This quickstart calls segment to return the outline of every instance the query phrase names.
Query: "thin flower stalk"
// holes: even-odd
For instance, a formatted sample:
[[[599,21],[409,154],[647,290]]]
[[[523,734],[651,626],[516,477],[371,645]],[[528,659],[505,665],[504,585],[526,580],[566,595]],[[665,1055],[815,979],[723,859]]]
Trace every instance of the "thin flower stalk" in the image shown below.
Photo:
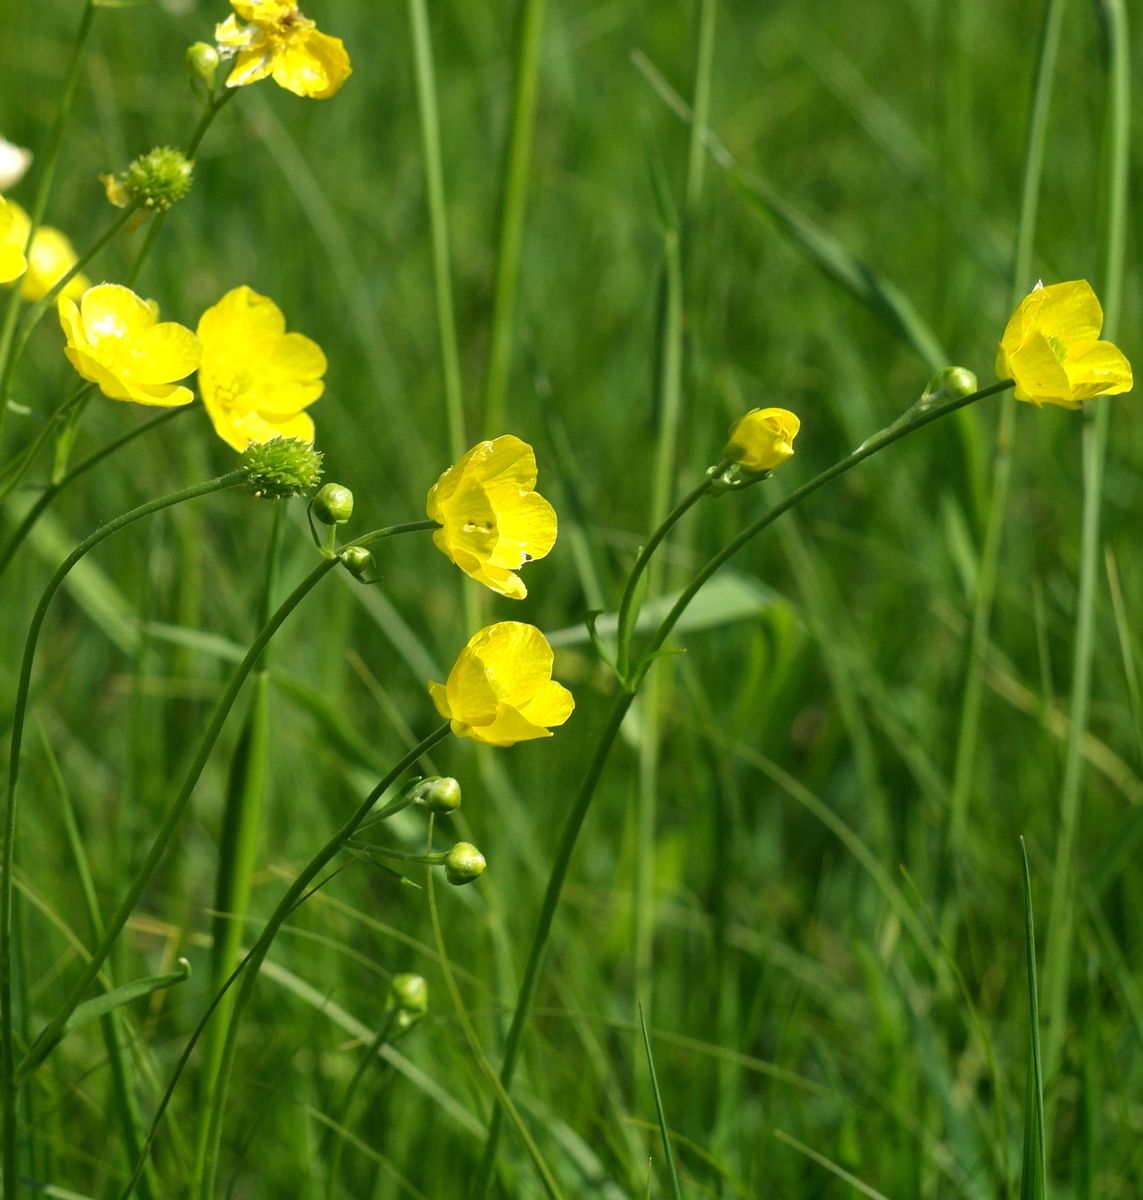
[[[370,814],[379,797],[409,769],[450,733],[447,723],[436,729],[405,755],[378,784],[337,832],[333,834],[290,885],[271,915],[262,934],[244,962],[241,983],[230,1018],[215,1092],[209,1103],[210,1127],[201,1175],[192,1191],[197,1200],[210,1200],[214,1197],[219,1145],[241,1019],[257,981],[260,968],[281,926],[302,900],[313,881],[341,850]]]
[[[93,0],[87,0],[80,21],[54,121],[44,150],[39,158],[37,187],[29,214],[28,250],[45,213],[62,145],[64,132],[70,116],[82,70],[84,52],[94,19],[96,5]],[[7,411],[8,381],[12,359],[12,343],[21,306],[20,288],[15,287],[10,294],[0,326],[0,430],[3,426]]]
[[[245,473],[238,471],[145,503],[99,528],[79,545],[58,568],[41,595],[28,630],[12,718],[7,795],[0,873],[0,1073],[3,1089],[2,1141],[4,1145],[0,1195],[14,1195],[16,1175],[16,1076],[12,1003],[12,926],[14,845],[17,825],[18,791],[23,733],[27,713],[32,672],[39,635],[52,600],[75,565],[93,548],[116,532],[158,511],[243,483]],[[94,979],[103,960],[92,959],[84,988]],[[62,1021],[54,1033],[62,1031]]]
[[[850,454],[797,489],[749,525],[702,567],[683,591],[645,647],[625,686],[615,697],[594,754],[565,821],[530,946],[503,1055],[499,1082],[509,1090],[537,988],[547,944],[572,856],[597,785],[625,717],[652,662],[696,595],[721,566],[777,519],[818,490],[907,435],[951,413],[1013,386],[1006,380],[963,396],[958,396],[918,412],[913,409],[881,431],[871,436]],[[482,1156],[468,1200],[484,1200],[491,1185],[503,1118],[499,1105],[492,1114]]]

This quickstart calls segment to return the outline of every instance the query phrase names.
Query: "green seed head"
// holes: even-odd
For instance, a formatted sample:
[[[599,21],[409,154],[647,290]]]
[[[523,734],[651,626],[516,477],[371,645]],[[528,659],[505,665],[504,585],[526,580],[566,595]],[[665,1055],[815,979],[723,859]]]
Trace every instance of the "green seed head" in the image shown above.
[[[240,464],[246,475],[247,485],[256,498],[279,499],[306,494],[316,486],[321,477],[322,454],[300,439],[279,437],[264,443],[253,443],[242,453]]]
[[[158,147],[134,160],[123,173],[117,176],[104,176],[103,180],[109,200],[121,208],[132,202],[152,211],[166,211],[188,194],[192,183],[194,164],[180,150],[170,147]]]

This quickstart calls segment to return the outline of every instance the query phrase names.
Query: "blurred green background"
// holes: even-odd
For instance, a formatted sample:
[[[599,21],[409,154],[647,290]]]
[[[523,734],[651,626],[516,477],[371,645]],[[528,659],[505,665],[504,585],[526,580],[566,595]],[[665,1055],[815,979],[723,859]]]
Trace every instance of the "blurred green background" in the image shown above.
[[[477,886],[440,893],[446,944],[487,1054],[496,1063],[557,836],[615,687],[582,633],[585,613],[613,607],[651,522],[651,489],[662,441],[665,245],[680,237],[684,305],[675,495],[718,459],[728,423],[750,406],[780,404],[802,417],[796,457],[770,483],[705,503],[671,539],[657,587],[670,592],[750,519],[908,408],[936,367],[955,361],[992,382],[992,359],[1014,295],[1011,268],[1041,6],[902,0],[872,6],[723,0],[716,8],[708,120],[716,150],[686,179],[700,7],[635,0],[547,5],[503,430],[484,430],[482,407],[515,54],[516,4],[440,0],[430,10],[467,440],[509,431],[533,443],[562,528],[555,553],[526,571],[527,601],[482,597],[421,537],[383,546],[378,589],[335,575],[286,626],[273,655],[272,769],[253,909],[259,916],[389,764],[438,722],[425,691],[469,637],[472,611],[561,631],[555,674],[576,692],[575,716],[552,740],[498,752],[446,741],[431,765],[462,780],[463,816],[440,835],[476,841],[491,866]],[[577,850],[514,1097],[568,1197],[670,1195],[636,1007],[642,1001],[685,1196],[833,1197],[864,1195],[984,1198],[1018,1196],[1029,1029],[1019,836],[1026,838],[1042,950],[1056,856],[1077,611],[1084,415],[1019,406],[965,839],[950,848],[947,823],[1000,404],[989,400],[879,455],[749,546],[717,581],[615,751]],[[328,473],[357,496],[352,533],[423,516],[424,492],[450,461],[409,14],[404,4],[310,0],[305,12],[347,43],[355,74],[331,101],[306,102],[263,82],[224,108],[198,155],[195,190],[169,219],[137,288],[184,324],[239,283],[266,294],[329,355],[326,396],[312,409]],[[325,1196],[342,1095],[382,1017],[389,976],[415,970],[430,981],[431,1013],[365,1080],[347,1120],[337,1195],[461,1197],[475,1168],[491,1103],[442,982],[423,893],[356,862],[293,918],[273,950],[244,1032],[220,1178],[236,1197]],[[100,897],[109,907],[140,857],[222,681],[254,632],[271,508],[229,493],[157,518],[98,551],[50,618],[33,700],[74,794]],[[1115,1199],[1143,1192],[1139,838],[1143,780],[1137,716],[1140,440],[1132,396],[1111,398],[1096,620],[1074,886],[1075,938],[1066,1011],[1042,1013],[1060,1032],[1060,1061],[1046,1082],[1053,1195]],[[47,217],[83,247],[112,219],[97,178],[156,144],[184,142],[198,114],[181,59],[226,8],[176,2],[99,12]],[[233,720],[196,794],[191,819],[132,925],[116,970],[127,979],[190,957],[195,977],[129,1010],[135,1092],[147,1117],[209,995],[204,957]],[[1032,276],[1015,286],[1088,277],[1099,292],[1107,166],[1107,9],[1069,6],[1057,65]],[[3,586],[4,695],[12,695],[27,617],[49,571],[90,528],[147,498],[231,468],[234,457],[196,410],[135,444],[60,500]],[[87,938],[48,772],[32,739],[18,855],[28,1023],[43,1023]],[[118,1196],[128,1166],[106,1113],[103,1044],[77,1034],[35,1083],[32,1163],[63,1195]],[[81,5],[57,1],[0,8],[0,134],[38,150],[52,119]],[[14,453],[75,382],[47,319],[20,370],[4,453]],[[155,1153],[163,1195],[180,1196],[193,1133],[194,1079],[183,1081]],[[98,399],[84,420],[82,446],[93,450],[147,415]],[[498,1195],[543,1195],[521,1146],[505,1131]],[[1138,361],[1138,267],[1130,237],[1118,344]],[[285,583],[316,561],[297,504],[285,537]],[[136,230],[95,260],[93,279],[121,280],[143,236]],[[391,834],[407,850],[423,846],[424,822],[409,816]]]

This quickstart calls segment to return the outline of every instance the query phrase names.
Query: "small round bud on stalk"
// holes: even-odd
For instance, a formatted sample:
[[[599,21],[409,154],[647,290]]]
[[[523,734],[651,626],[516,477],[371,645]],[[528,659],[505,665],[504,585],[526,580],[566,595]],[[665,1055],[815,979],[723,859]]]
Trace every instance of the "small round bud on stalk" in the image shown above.
[[[185,62],[192,79],[201,80],[208,89],[213,88],[215,76],[220,62],[220,56],[216,46],[201,41],[193,44],[186,51]]]
[[[352,545],[346,547],[339,552],[339,557],[342,563],[356,579],[362,582],[372,582],[366,577],[372,575],[375,567],[375,559],[371,552],[364,547]]]
[[[420,781],[415,785],[411,793],[413,802],[428,808],[434,813],[445,814],[453,812],[461,806],[461,788],[458,781],[451,777],[431,777]]]
[[[170,147],[158,147],[134,160],[125,171],[116,176],[108,175],[101,176],[108,200],[117,207],[126,207],[132,203],[153,211],[165,212],[188,194],[192,183],[194,164],[180,150]]]
[[[428,986],[424,978],[417,974],[408,973],[395,976],[391,982],[392,1000],[396,1010],[395,1022],[399,1031],[404,1033],[420,1020],[428,1012]]]
[[[240,456],[240,466],[245,471],[248,489],[258,498],[277,499],[303,495],[316,486],[321,477],[322,454],[300,439],[279,437],[264,443],[251,443]]]
[[[978,383],[976,375],[965,367],[949,366],[937,372],[929,381],[919,402],[927,407],[932,404],[970,395],[978,390]]]
[[[462,886],[477,880],[486,868],[486,860],[479,850],[472,844],[460,841],[447,853],[443,861],[447,881],[454,886]]]
[[[315,496],[312,503],[312,512],[315,518],[323,524],[331,526],[348,522],[353,512],[354,499],[351,491],[342,485],[332,482],[324,485]]]
[[[723,455],[746,473],[760,475],[771,472],[794,455],[793,441],[800,428],[800,420],[793,412],[780,408],[756,408],[748,412],[731,426]]]

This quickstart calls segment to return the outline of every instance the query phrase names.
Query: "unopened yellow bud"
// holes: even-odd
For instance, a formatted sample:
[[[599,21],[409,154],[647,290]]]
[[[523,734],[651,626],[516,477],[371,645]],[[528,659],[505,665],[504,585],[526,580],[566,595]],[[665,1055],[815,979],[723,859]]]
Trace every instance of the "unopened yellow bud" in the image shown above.
[[[793,441],[800,428],[800,420],[793,412],[780,408],[757,408],[750,411],[732,425],[724,452],[724,457],[740,467],[743,472],[759,475],[773,471],[794,455]]]

